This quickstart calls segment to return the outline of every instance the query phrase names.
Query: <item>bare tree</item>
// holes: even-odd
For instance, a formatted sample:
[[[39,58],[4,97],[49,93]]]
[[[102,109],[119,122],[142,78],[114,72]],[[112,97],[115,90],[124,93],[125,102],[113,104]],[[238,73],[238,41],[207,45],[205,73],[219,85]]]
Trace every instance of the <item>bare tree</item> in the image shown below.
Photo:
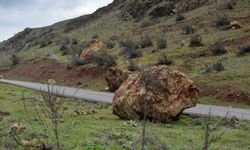
[[[148,102],[150,98],[148,94],[147,94],[149,89],[158,85],[159,85],[156,74],[151,74],[142,68],[141,71],[142,69],[141,81],[145,91],[143,92],[145,92],[144,99],[143,114],[144,112],[143,117],[143,125],[141,141],[141,150],[145,150],[146,140],[146,126],[147,118],[148,106]]]
[[[204,143],[202,149],[203,150],[208,150],[209,146],[214,142],[221,138],[225,134],[227,130],[223,131],[218,135],[213,137],[211,137],[209,136],[213,133],[212,132],[219,128],[220,123],[226,119],[227,119],[227,116],[224,117],[226,118],[223,118],[219,121],[215,123],[214,124],[211,116],[211,108],[209,111],[209,115],[207,119],[206,117],[205,126],[205,130]]]
[[[42,98],[41,100],[40,98],[40,102],[42,106],[43,111],[45,114],[45,116],[49,118],[52,124],[53,128],[53,133],[55,137],[56,143],[56,148],[59,150],[61,149],[61,144],[59,136],[59,126],[58,128],[60,121],[60,112],[62,108],[64,101],[64,97],[63,99],[64,92],[61,92],[60,89],[55,89],[53,85],[53,84],[49,85],[48,84],[48,89],[45,94],[45,92],[41,92]]]

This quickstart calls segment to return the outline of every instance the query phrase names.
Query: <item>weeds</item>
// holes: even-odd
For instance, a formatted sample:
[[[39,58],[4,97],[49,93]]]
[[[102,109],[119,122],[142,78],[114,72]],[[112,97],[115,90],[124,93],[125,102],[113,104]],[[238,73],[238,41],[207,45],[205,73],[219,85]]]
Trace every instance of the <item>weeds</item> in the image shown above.
[[[160,36],[157,40],[157,48],[159,49],[163,49],[167,47],[167,41],[165,37],[164,36]]]
[[[218,42],[214,44],[215,45],[210,46],[210,50],[212,54],[212,55],[216,56],[225,54],[226,52],[227,54],[227,50],[225,46]]]
[[[182,30],[183,34],[187,35],[192,34],[196,31],[195,30],[191,25],[187,25],[183,27]]]
[[[250,53],[250,45],[246,45],[246,46],[241,47],[238,52],[237,55],[238,56],[243,56],[247,54],[248,53]]]
[[[159,59],[156,65],[167,65],[168,66],[173,64],[173,60],[170,59],[166,54],[162,54]]]
[[[107,68],[112,67],[116,65],[116,61],[114,57],[108,54],[107,52],[103,51],[99,53],[95,53],[93,57],[93,60],[92,60],[94,64],[95,64],[99,67],[103,68]]]
[[[141,36],[140,43],[141,48],[144,48],[149,47],[153,45],[152,38],[147,34],[145,34]]]
[[[20,63],[20,59],[14,54],[13,54],[10,59],[12,64],[12,66],[14,66]]]
[[[223,15],[220,16],[219,15],[216,21],[216,25],[217,27],[221,27],[230,25],[230,19],[227,17],[229,16]]]
[[[197,34],[193,36],[192,35],[189,46],[192,47],[198,47],[203,45],[202,42],[202,37],[199,35]]]

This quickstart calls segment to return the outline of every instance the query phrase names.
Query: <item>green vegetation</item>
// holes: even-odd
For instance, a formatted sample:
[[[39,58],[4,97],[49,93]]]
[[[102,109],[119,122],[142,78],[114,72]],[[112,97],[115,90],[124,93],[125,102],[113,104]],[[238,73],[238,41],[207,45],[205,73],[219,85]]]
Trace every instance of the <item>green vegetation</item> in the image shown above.
[[[140,139],[142,123],[141,121],[128,121],[119,119],[117,116],[113,115],[110,106],[91,104],[80,101],[68,99],[62,107],[59,129],[61,144],[64,149],[70,149],[74,150],[83,149],[93,149],[97,147],[116,150],[123,149],[140,148]],[[37,115],[37,110],[40,110],[40,105],[34,102],[39,98],[39,93],[34,93],[28,90],[7,85],[0,85],[0,108],[1,112],[0,119],[0,134],[4,134],[9,132],[15,123],[18,123],[20,127],[26,128],[18,137],[24,142],[36,138],[40,138],[41,141],[51,145],[51,144],[55,144],[54,137],[49,133],[48,137],[43,136],[44,130],[40,121],[42,120],[47,133],[53,132],[50,126],[50,121],[41,113],[39,118]],[[180,121],[172,121],[165,124],[157,123],[151,123],[147,122],[146,129],[147,144],[146,149],[158,149],[163,147],[173,149],[188,149],[191,147],[194,149],[200,149],[203,147],[204,131],[205,122],[206,118],[194,118],[187,116],[181,116]],[[211,133],[211,137],[220,137],[211,144],[211,149],[246,149],[250,148],[249,142],[250,138],[250,130],[248,122],[233,120],[221,120],[221,118],[212,118],[211,123],[211,127],[216,124],[217,128]],[[14,140],[9,136],[0,136],[0,146],[3,148],[11,148],[21,150],[24,148],[20,145],[16,144]],[[24,101],[26,105],[26,110],[24,107]],[[219,135],[224,132],[226,133],[221,136]]]

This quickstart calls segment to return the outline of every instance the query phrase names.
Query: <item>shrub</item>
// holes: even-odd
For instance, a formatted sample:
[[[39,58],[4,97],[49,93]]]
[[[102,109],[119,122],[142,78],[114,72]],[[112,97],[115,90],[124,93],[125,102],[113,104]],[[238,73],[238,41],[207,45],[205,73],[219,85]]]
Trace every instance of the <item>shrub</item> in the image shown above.
[[[49,40],[43,39],[45,40],[41,40],[39,44],[40,45],[39,48],[43,48],[53,43],[51,40]]]
[[[131,59],[138,58],[142,56],[142,53],[140,51],[132,50],[134,51],[130,51],[129,54],[129,58]]]
[[[215,43],[212,47],[211,45],[210,49],[212,53],[212,55],[217,56],[217,55],[221,55],[227,53],[227,50],[225,46],[220,43],[216,42],[218,43]]]
[[[14,54],[13,54],[10,59],[13,66],[19,64],[20,62],[19,58]]]
[[[195,30],[192,26],[188,25],[186,26],[185,26],[182,28],[183,34],[187,35],[192,34],[193,34]]]
[[[162,6],[159,6],[155,8],[151,11],[149,15],[153,17],[162,17],[168,15],[169,15],[174,11],[172,10],[176,7],[175,6],[173,2],[169,2],[164,5]]]
[[[190,42],[189,46],[190,44],[190,47],[195,47],[202,46],[202,37],[200,35],[196,34],[197,35],[192,36]]]
[[[116,61],[114,57],[108,54],[107,52],[103,51],[104,52],[96,53],[94,54],[93,59],[94,60],[92,60],[94,64],[95,64],[99,67],[104,68],[109,68],[116,65]]]
[[[99,35],[97,34],[96,34],[92,36],[92,39],[98,39]]]
[[[234,9],[234,7],[236,4],[236,2],[232,0],[230,0],[224,4],[224,8],[230,10]]]
[[[227,2],[225,5],[225,9],[232,10],[234,7],[232,3],[231,2]]]
[[[145,28],[151,26],[153,24],[152,20],[151,20],[148,18],[147,18],[143,20],[140,26],[141,28]]]
[[[237,54],[237,56],[243,56],[247,54],[248,53],[250,53],[250,45],[246,45],[248,46],[244,46],[241,48],[240,49]]]
[[[219,16],[216,21],[216,25],[217,27],[221,27],[225,26],[230,25],[230,21],[228,17],[229,16],[223,15],[221,16]]]
[[[127,67],[129,71],[138,71],[139,69],[139,67],[137,63],[134,62],[136,61],[130,60],[128,66]]]
[[[147,33],[146,35],[142,35],[140,40],[140,44],[141,48],[144,48],[149,47],[153,45],[152,39]]]
[[[135,42],[130,39],[126,39],[125,41],[121,41],[119,42],[120,46],[125,48],[132,49],[137,49],[138,47],[138,46]]]
[[[184,20],[185,18],[183,14],[178,12],[176,16],[176,20],[177,22],[180,21]]]
[[[158,38],[157,41],[157,48],[159,49],[163,49],[167,47],[167,41],[165,37],[163,36],[162,36]]]
[[[107,48],[111,49],[114,48],[115,43],[111,40],[109,39],[106,43]]]
[[[225,70],[225,69],[222,63],[220,62],[216,62],[218,63],[213,64],[213,69],[218,72]]]
[[[165,54],[161,55],[161,56],[158,61],[157,64],[158,65],[167,65],[168,66],[173,64],[173,61]]]

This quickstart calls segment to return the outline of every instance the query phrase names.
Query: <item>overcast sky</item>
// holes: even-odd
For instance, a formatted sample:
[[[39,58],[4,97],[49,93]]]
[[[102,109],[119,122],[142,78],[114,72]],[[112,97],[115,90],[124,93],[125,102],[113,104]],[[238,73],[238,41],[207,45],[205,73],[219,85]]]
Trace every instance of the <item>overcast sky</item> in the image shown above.
[[[104,6],[112,2],[114,0],[0,0],[0,41],[5,40],[27,27],[38,27],[50,25],[59,21],[76,17],[94,12],[97,9],[102,6]]]

